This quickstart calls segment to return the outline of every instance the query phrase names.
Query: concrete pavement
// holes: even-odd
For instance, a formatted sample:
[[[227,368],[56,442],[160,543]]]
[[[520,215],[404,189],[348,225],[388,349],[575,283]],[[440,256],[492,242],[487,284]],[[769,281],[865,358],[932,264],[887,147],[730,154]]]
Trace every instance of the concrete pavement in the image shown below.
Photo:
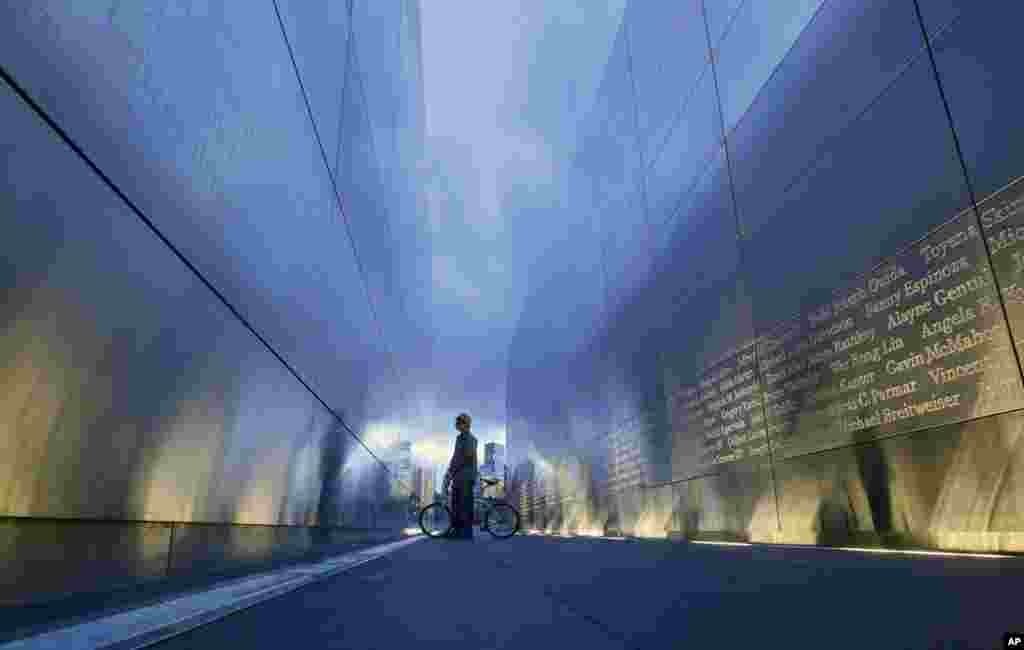
[[[206,589],[167,598],[160,602],[137,607],[67,625],[0,645],[0,650],[126,650],[147,647],[239,611],[374,560],[405,546],[423,540],[422,535],[338,555],[316,562],[308,562],[216,584]]]
[[[994,648],[1007,630],[1024,628],[1024,603],[1018,594],[1024,583],[1024,559],[884,556],[812,549],[707,546],[651,541],[518,537],[502,542],[479,536],[473,542],[430,540],[399,550],[378,560],[192,631],[159,645],[166,649],[242,647],[363,648],[429,647],[456,649],[579,647],[594,650],[605,648]]]
[[[429,539],[374,554],[372,563],[336,560],[331,578],[322,573],[326,565],[291,569],[289,580],[302,581],[303,572],[323,578],[294,584],[274,583],[205,596],[209,602],[220,602],[222,618],[188,630],[189,624],[113,647],[138,647],[141,639],[161,649],[248,648],[391,648],[416,647],[535,650],[564,646],[598,650],[606,648],[996,648],[1006,631],[1024,629],[1024,603],[1019,593],[1024,583],[1024,558],[922,557],[795,548],[711,546],[668,542],[522,536],[499,542],[479,533],[474,541]],[[276,588],[288,591],[257,603],[245,602],[254,593]]]

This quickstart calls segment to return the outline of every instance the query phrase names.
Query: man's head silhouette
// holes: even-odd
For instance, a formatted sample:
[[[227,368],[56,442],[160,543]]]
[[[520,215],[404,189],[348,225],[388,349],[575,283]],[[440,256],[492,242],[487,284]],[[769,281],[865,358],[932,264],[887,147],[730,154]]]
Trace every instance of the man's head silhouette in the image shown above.
[[[469,432],[471,425],[471,418],[467,413],[462,413],[457,416],[455,422],[455,426],[458,431],[463,432]]]

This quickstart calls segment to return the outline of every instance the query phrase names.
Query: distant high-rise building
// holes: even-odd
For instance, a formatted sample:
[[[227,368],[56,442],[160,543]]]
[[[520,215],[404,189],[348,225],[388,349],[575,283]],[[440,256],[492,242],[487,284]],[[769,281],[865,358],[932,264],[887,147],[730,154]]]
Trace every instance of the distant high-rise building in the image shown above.
[[[391,496],[397,498],[407,498],[413,489],[413,474],[411,442],[404,441],[396,444],[388,451],[387,465],[390,473],[391,487]]]
[[[412,470],[412,494],[416,495],[418,501],[419,507],[423,507],[434,500],[435,481],[434,480],[435,468],[431,466],[420,464],[415,464]]]
[[[503,471],[505,460],[505,446],[500,443],[493,442],[485,444],[485,465],[489,467],[493,468],[494,472],[500,475]]]
[[[491,478],[504,478],[505,452],[504,445],[494,442],[485,444],[484,451],[484,461],[480,468],[480,475]]]

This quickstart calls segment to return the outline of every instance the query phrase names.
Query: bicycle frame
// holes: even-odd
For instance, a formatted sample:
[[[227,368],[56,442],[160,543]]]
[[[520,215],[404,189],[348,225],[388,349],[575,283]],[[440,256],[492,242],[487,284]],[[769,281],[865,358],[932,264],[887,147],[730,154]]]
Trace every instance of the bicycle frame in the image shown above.
[[[484,517],[489,509],[499,504],[511,505],[506,502],[502,499],[497,497],[490,497],[489,496],[474,496],[473,502],[474,506],[474,521],[480,520],[482,526],[484,522]],[[450,487],[444,489],[441,494],[443,498],[439,501],[435,499],[435,503],[440,503],[446,506],[451,506],[451,493]],[[481,484],[481,492],[487,489],[488,486]]]
[[[481,495],[473,497],[473,525],[481,524],[481,530],[489,532],[497,538],[506,539],[512,535],[519,529],[521,518],[516,508],[499,497],[490,497]],[[429,531],[423,518],[426,511],[434,506],[441,506],[451,517],[451,492],[450,485],[446,485],[435,501],[421,509],[419,517],[421,529],[428,535],[434,537],[438,536]],[[491,530],[488,524],[490,513],[498,509],[502,512],[507,510],[514,514],[514,526],[508,534]],[[481,492],[494,485],[481,484]]]
[[[482,526],[486,527],[485,517],[488,510],[490,510],[495,504],[500,503],[498,499],[491,497],[474,497],[474,520],[479,520]]]

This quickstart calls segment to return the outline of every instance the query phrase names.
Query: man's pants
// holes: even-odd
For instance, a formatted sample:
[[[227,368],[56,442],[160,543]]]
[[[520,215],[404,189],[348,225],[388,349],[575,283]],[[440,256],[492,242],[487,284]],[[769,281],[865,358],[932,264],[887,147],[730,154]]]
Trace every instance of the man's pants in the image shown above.
[[[452,496],[453,536],[472,539],[473,535],[473,481],[452,481]]]

